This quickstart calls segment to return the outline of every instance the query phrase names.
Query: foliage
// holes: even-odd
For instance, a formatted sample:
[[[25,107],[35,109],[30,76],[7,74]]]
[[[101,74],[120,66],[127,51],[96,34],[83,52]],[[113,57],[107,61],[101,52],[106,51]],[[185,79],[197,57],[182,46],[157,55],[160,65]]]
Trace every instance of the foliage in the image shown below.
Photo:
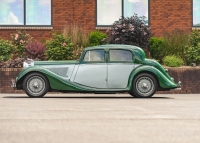
[[[165,53],[165,45],[166,43],[164,39],[163,38],[151,37],[149,40],[149,49],[151,58],[153,58],[159,61],[160,62],[162,62],[162,58],[164,57]]]
[[[65,26],[63,32],[64,37],[69,38],[70,42],[73,44],[72,53],[70,57],[68,58],[71,59],[79,59],[80,56],[84,48],[88,46],[89,45],[88,34],[80,24],[77,24],[75,23],[68,26]]]
[[[164,36],[165,44],[163,45],[164,47],[164,51],[163,51],[165,56],[170,55],[175,55],[176,57],[180,57],[185,63],[186,61],[186,53],[188,49],[188,47],[190,44],[189,38],[189,34],[185,33],[184,31],[176,30],[171,33],[165,33]]]
[[[184,63],[182,59],[175,56],[166,56],[163,60],[164,65],[171,67],[178,67],[184,65]]]
[[[190,37],[191,46],[189,47],[187,52],[186,53],[187,60],[187,64],[196,63],[196,64],[200,64],[200,33],[199,31],[195,29],[195,31],[194,29]]]
[[[147,48],[148,44],[148,41],[152,35],[150,28],[145,24],[147,24],[146,16],[138,17],[137,14],[135,14],[131,17],[126,17],[128,18],[123,17],[121,18],[117,21],[115,21],[113,25],[109,31],[109,43],[116,44],[125,44],[138,46],[144,49]]]
[[[12,42],[16,47],[16,49],[15,54],[19,57],[24,57],[25,47],[27,44],[28,43],[32,40],[32,38],[25,30],[21,31],[23,30],[17,30],[17,32],[13,34],[11,34],[11,38]]]
[[[89,35],[89,40],[90,46],[95,46],[103,44],[105,40],[107,37],[108,36],[104,33],[96,30],[94,31],[92,31]]]
[[[88,35],[84,29],[80,24],[72,24],[68,26],[66,26],[64,27],[63,34],[66,38],[70,37],[70,42],[73,43],[76,48],[78,47],[76,46],[81,47],[87,47],[88,45]]]
[[[6,61],[10,59],[12,57],[12,53],[15,49],[15,48],[11,41],[5,40],[4,39],[0,39],[0,63],[2,61]]]
[[[36,60],[43,60],[45,59],[45,55],[44,54],[46,50],[46,48],[45,44],[43,44],[35,40],[36,41],[32,41],[27,44],[25,48],[26,49],[25,52],[25,56],[28,58]]]
[[[54,33],[52,34],[53,38],[53,39],[47,41],[46,44],[47,49],[45,53],[45,56],[46,54],[48,60],[67,60],[72,59],[72,53],[74,45],[72,44],[70,38],[68,37],[66,37],[62,34],[58,33]]]

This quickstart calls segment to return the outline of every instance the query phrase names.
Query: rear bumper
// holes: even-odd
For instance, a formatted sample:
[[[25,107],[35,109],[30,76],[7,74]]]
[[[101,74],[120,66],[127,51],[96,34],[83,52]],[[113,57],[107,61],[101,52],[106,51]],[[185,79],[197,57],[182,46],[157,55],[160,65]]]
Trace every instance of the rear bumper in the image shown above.
[[[177,88],[171,89],[169,90],[176,90],[174,91],[178,90],[181,90],[181,82],[180,80],[177,84]]]

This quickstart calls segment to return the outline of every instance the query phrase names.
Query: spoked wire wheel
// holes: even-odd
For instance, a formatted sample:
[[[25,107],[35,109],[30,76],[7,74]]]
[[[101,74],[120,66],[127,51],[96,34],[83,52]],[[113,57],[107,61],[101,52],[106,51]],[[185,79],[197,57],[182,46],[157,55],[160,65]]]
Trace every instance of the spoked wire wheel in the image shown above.
[[[25,91],[29,97],[42,97],[47,93],[49,88],[49,84],[47,78],[43,75],[39,73],[34,73],[30,74],[25,78],[23,83],[23,87]]]
[[[134,79],[133,86],[133,92],[135,96],[140,97],[149,97],[153,96],[157,89],[157,81],[154,76],[151,76],[153,75],[146,73],[142,73],[144,74],[140,74]]]

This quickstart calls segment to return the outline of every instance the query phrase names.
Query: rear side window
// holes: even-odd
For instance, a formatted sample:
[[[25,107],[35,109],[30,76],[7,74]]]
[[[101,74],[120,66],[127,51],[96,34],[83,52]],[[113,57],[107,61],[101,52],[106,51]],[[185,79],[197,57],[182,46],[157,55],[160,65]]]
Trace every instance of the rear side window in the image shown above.
[[[127,50],[110,50],[109,53],[110,61],[123,61],[132,62],[133,60],[132,56],[132,52]]]
[[[105,54],[104,50],[89,50],[91,51],[87,51],[84,58],[84,61],[91,62],[89,61],[94,62],[100,61],[99,62],[105,61]]]

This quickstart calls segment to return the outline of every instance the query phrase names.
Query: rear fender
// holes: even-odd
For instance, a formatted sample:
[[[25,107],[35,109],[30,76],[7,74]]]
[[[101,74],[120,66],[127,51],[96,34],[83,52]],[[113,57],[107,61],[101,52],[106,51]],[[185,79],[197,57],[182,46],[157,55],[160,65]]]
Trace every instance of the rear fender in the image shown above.
[[[159,84],[161,88],[170,89],[176,88],[177,86],[172,79],[170,79],[164,75],[164,74],[154,67],[153,66],[149,66],[145,65],[146,66],[140,66],[134,69],[131,73],[129,79],[128,89],[132,89],[133,84],[132,86],[132,84],[134,79],[138,74],[143,73],[149,73],[153,75],[157,78],[158,82],[158,84]]]

